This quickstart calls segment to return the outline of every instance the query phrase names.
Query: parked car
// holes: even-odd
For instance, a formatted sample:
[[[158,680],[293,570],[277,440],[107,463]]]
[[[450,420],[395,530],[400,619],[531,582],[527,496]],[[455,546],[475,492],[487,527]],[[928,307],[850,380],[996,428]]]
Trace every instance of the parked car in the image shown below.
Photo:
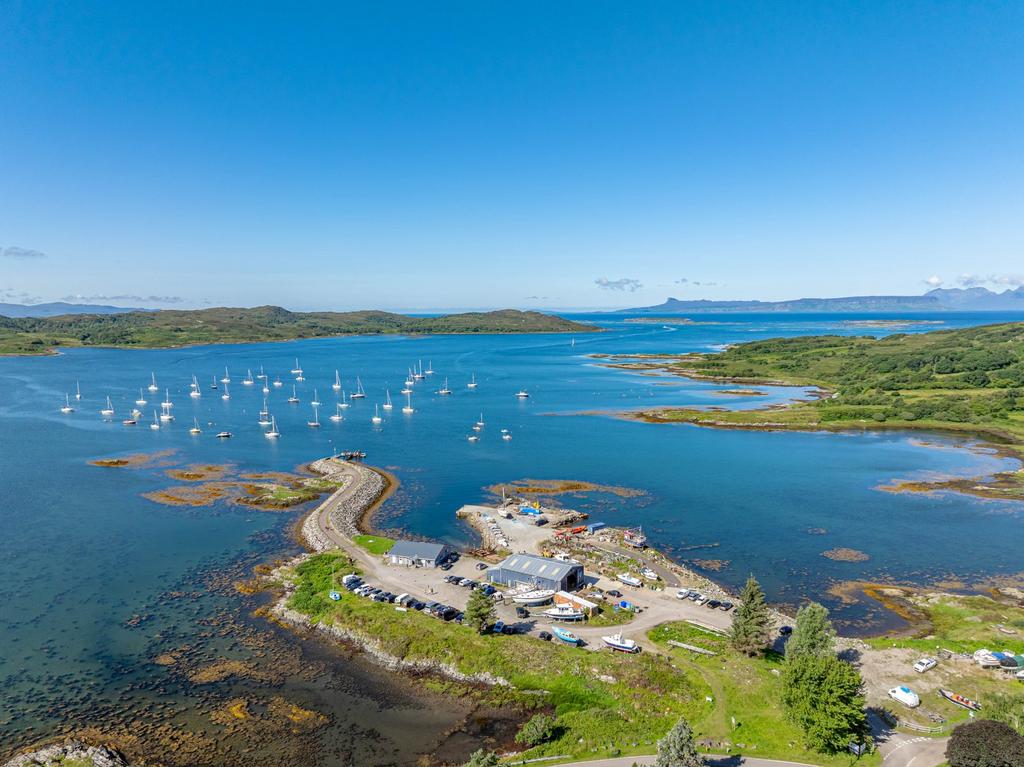
[[[515,611],[518,618],[529,618],[529,611],[525,607],[521,606],[517,606]]]
[[[458,580],[457,585],[465,587],[470,585],[469,584],[473,582],[471,578],[463,577]]]
[[[679,589],[676,593],[676,598],[681,600],[685,600],[689,597],[690,591],[689,589]]]
[[[454,616],[453,620],[455,623],[462,624],[465,617],[464,612],[459,612]]]
[[[495,587],[489,584],[485,584],[480,588],[486,595],[490,596],[494,594],[497,590]]]
[[[701,593],[699,591],[691,590],[687,598],[693,601],[697,601],[701,597]]]
[[[444,582],[449,583],[457,583],[461,578],[460,576],[449,574],[444,577]]]
[[[470,580],[468,584],[463,584],[466,585],[470,590],[474,590],[480,586],[480,583],[474,580]]]
[[[492,629],[493,633],[502,633],[505,625],[504,622],[499,620],[494,625]]]
[[[553,637],[551,633],[547,631],[541,631],[538,636],[542,640],[547,641],[551,641]]]
[[[782,626],[779,630],[780,636],[790,636],[793,631],[793,627],[786,625],[788,626]]]
[[[448,558],[449,563],[453,563],[459,561],[461,555],[457,552],[451,552]]]
[[[919,660],[913,666],[914,671],[918,673],[923,673],[937,667],[937,662],[935,659],[926,657]]]
[[[705,604],[705,606],[710,609],[717,609],[721,604],[720,600],[712,599]]]
[[[416,601],[410,605],[411,608],[418,611],[422,611],[425,607],[424,603],[420,601]]]
[[[489,565],[488,564],[483,562],[479,562],[475,566],[477,570],[481,571],[487,569]]]
[[[452,564],[449,562],[443,562],[439,567],[443,570],[449,570],[452,568]]]
[[[611,589],[606,592],[607,595],[616,598],[621,598],[623,595],[621,591],[615,589]]]
[[[507,624],[502,627],[502,633],[506,635],[512,635],[518,633],[517,628],[513,625]]]
[[[719,607],[720,610],[728,612],[730,610],[734,607],[733,603],[727,601],[723,601]]]

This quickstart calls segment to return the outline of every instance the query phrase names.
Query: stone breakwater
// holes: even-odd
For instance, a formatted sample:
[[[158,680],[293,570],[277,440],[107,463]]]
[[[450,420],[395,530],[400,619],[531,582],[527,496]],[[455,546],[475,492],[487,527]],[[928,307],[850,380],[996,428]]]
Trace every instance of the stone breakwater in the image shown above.
[[[407,660],[388,652],[374,639],[333,623],[320,622],[314,623],[305,615],[288,607],[288,602],[295,590],[295,583],[290,572],[313,555],[306,554],[289,561],[269,574],[268,579],[283,584],[285,590],[269,611],[274,619],[289,626],[316,631],[330,638],[356,647],[365,654],[375,663],[389,670],[418,674],[434,674],[459,682],[470,684],[483,684],[491,686],[511,686],[504,678],[486,672],[467,674],[460,671],[453,665],[431,660]]]
[[[380,498],[387,488],[387,481],[381,474],[357,463],[339,461],[332,459],[321,459],[310,464],[309,469],[332,481],[341,483],[340,487],[306,517],[301,527],[301,538],[314,553],[339,548],[320,527],[319,519],[326,512],[329,526],[339,534],[350,538],[360,533],[360,526],[367,512]]]
[[[56,767],[70,762],[77,765],[97,767],[129,767],[129,763],[118,752],[103,746],[89,746],[78,741],[69,741],[62,744],[48,746],[13,758],[5,763],[2,767]]]

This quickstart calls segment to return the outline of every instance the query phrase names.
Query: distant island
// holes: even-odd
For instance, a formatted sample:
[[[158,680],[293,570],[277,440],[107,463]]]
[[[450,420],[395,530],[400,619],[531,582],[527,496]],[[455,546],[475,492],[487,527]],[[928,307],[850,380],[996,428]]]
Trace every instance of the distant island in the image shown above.
[[[103,346],[109,347],[160,348],[219,343],[250,343],[361,334],[485,334],[508,333],[582,333],[599,331],[597,327],[538,312],[505,310],[419,317],[379,311],[293,313],[275,305],[251,308],[216,308],[197,310],[136,311],[116,314],[76,314],[44,318],[10,318],[0,316],[0,354],[42,354],[59,347]]]
[[[831,313],[854,312],[937,312],[960,311],[1024,311],[1024,287],[997,292],[980,287],[970,288],[937,288],[922,295],[888,296],[858,296],[831,298],[804,298],[777,302],[754,300],[682,300],[670,298],[660,305],[619,310],[620,313],[659,313],[663,314],[690,313]]]
[[[0,303],[0,317],[48,317],[71,314],[107,314],[152,311],[140,308],[95,304],[75,304],[60,301],[54,302],[32,304]]]

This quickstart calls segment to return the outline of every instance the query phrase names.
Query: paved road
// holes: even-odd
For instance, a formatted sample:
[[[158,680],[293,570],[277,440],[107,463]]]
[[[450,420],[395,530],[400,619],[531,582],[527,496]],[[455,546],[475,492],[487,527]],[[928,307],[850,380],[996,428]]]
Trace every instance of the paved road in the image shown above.
[[[937,738],[895,731],[876,716],[869,713],[868,719],[875,742],[883,758],[883,766],[888,767],[934,767],[945,762],[945,751],[949,737]]]

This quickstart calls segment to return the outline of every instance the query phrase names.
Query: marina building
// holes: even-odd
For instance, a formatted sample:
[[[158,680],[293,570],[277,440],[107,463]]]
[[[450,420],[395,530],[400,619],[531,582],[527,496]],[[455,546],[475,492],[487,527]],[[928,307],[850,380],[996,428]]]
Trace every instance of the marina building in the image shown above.
[[[563,561],[530,554],[515,554],[506,558],[503,562],[487,571],[487,578],[490,582],[510,587],[525,586],[537,589],[549,589],[555,591],[575,591],[584,584],[584,570],[581,564]]]
[[[437,567],[444,563],[454,551],[449,545],[407,540],[397,540],[387,554],[389,561],[392,565],[427,567]]]

